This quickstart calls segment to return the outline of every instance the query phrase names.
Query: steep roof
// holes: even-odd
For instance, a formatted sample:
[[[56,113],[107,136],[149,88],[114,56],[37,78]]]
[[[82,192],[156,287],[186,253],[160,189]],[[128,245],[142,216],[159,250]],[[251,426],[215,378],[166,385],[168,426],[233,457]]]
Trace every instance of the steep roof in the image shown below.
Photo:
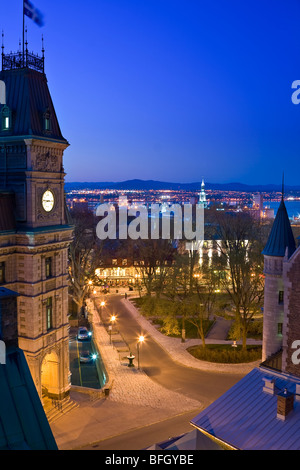
[[[265,255],[272,256],[284,257],[288,247],[288,258],[292,255],[296,248],[295,240],[284,201],[283,197],[277,212],[276,217],[274,222],[266,245],[262,253]]]
[[[300,402],[295,398],[294,407],[285,421],[277,418],[277,394],[286,388],[291,393],[295,393],[298,380],[292,376],[273,372],[259,367],[254,369],[231,388],[223,395],[210,405],[191,421],[195,427],[206,432],[236,449],[245,450],[300,450]],[[275,381],[275,393],[271,394],[264,391],[264,378]]]
[[[17,348],[12,348],[7,351],[6,358],[6,364],[0,364],[0,450],[57,450],[57,446],[43,408],[35,386],[28,366],[23,351]]]
[[[0,73],[0,80],[5,82],[6,98],[6,104],[9,108],[12,114],[12,126],[10,130],[0,130],[0,137],[19,136],[25,136],[41,138],[49,138],[67,143],[66,139],[62,136],[60,128],[47,83],[47,79],[45,74],[29,68],[21,68],[23,69],[2,70]],[[43,115],[49,114],[50,123],[49,130],[44,130]]]

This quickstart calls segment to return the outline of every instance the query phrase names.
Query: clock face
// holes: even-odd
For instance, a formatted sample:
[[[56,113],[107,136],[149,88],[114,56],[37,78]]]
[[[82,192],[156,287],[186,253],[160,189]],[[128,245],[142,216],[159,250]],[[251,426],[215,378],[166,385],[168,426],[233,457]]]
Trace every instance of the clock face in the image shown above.
[[[46,190],[43,195],[42,198],[42,204],[43,208],[46,212],[50,212],[53,208],[54,204],[54,197],[53,193],[49,190]]]

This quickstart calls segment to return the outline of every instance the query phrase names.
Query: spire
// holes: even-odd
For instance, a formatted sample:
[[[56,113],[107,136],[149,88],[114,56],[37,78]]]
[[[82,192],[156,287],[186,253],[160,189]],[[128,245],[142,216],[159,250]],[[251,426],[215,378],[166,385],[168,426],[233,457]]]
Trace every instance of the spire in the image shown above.
[[[283,186],[282,189],[282,197],[281,202],[266,245],[262,253],[264,255],[280,257],[284,257],[287,253],[288,259],[294,252],[296,248],[295,241],[290,222],[284,201],[283,192]]]

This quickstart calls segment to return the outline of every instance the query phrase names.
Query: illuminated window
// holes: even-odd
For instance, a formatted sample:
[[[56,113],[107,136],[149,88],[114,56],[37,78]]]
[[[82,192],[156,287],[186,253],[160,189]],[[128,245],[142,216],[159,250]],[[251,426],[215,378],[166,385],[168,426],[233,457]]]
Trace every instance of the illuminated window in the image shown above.
[[[46,303],[46,324],[47,330],[51,329],[53,325],[52,323],[53,319],[52,317],[53,317],[52,301],[52,297],[48,297]]]
[[[284,302],[284,291],[279,291],[278,302],[281,306]]]
[[[46,110],[43,115],[43,127],[45,132],[49,132],[51,129],[50,114],[49,109],[46,109]]]
[[[46,257],[45,264],[45,270],[46,278],[48,278],[52,276],[52,259],[53,258],[49,257],[47,259]]]
[[[2,110],[0,114],[1,116],[1,125],[2,129],[0,130],[10,130],[11,128],[11,112],[9,108],[6,105],[2,107]]]

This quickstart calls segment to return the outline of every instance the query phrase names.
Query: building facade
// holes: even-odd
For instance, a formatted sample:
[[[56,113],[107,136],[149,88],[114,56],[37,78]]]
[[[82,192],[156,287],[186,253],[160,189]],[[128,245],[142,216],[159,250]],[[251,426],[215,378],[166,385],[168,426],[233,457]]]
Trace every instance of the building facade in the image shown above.
[[[0,284],[18,293],[18,331],[19,347],[24,351],[36,388],[41,398],[43,394],[58,399],[65,397],[70,389],[68,318],[68,248],[72,238],[72,227],[68,220],[64,194],[64,182],[63,153],[69,144],[62,135],[50,94],[44,68],[44,58],[26,52],[24,57],[20,53],[2,54],[2,69],[0,76]]]

